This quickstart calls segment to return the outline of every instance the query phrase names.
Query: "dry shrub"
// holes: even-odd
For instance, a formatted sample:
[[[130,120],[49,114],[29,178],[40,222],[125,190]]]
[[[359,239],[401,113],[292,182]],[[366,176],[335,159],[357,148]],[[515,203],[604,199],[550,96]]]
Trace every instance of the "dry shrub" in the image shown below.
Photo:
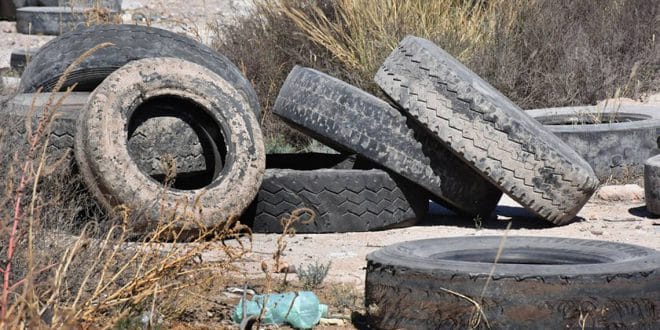
[[[323,48],[311,42],[293,22],[284,15],[282,8],[277,1],[269,1],[255,0],[255,6],[250,15],[238,18],[235,24],[228,26],[216,26],[217,36],[213,46],[236,64],[253,84],[259,97],[263,112],[263,130],[266,140],[271,141],[277,138],[278,134],[285,134],[287,142],[299,147],[304,146],[309,143],[309,138],[289,128],[269,112],[284,80],[294,65],[301,65],[324,69],[324,71],[341,77],[343,72],[341,64],[333,58],[331,54]],[[280,3],[286,3],[303,11],[310,11],[316,8],[310,4],[328,7],[322,3],[328,1],[293,1],[285,0]]]
[[[236,26],[221,29],[216,48],[242,67],[248,77],[255,85],[263,106],[268,113],[287,74],[294,64],[312,67],[345,80],[377,95],[381,93],[371,79],[384,59],[405,35],[415,35],[433,40],[524,108],[592,104],[601,99],[616,96],[639,98],[657,89],[660,84],[660,55],[656,40],[660,28],[659,7],[656,0],[577,1],[569,0],[435,0],[339,0],[335,1],[309,0],[287,0],[263,2],[258,0],[254,13],[240,20]],[[267,115],[264,124],[270,138],[282,129],[280,122]],[[299,136],[282,130],[291,143],[301,143]]]

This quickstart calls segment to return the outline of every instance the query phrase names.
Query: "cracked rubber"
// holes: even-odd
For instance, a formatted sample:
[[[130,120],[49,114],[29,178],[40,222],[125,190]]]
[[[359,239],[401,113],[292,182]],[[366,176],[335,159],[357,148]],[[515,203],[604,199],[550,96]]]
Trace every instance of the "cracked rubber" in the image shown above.
[[[415,120],[473,168],[522,205],[542,218],[556,224],[566,224],[576,220],[576,215],[597,188],[599,182],[589,164],[573,150],[494,88],[447,53],[428,40],[414,37],[406,37],[385,61],[375,76],[376,83]]]
[[[660,216],[660,155],[658,155],[648,159],[645,163],[644,179],[646,208],[649,212]]]
[[[627,244],[590,240],[543,237],[507,237],[499,260],[493,271],[493,265],[502,236],[444,238],[410,241],[388,246],[367,255],[365,303],[373,327],[381,329],[409,329],[472,328],[470,321],[476,309],[469,299],[480,303],[491,329],[623,328],[650,329],[657,327],[660,317],[660,253],[656,250]],[[483,317],[479,328],[487,328]]]
[[[606,107],[596,106],[587,106],[552,108],[530,110],[524,111],[538,121],[573,149],[590,164],[599,180],[604,181],[613,179],[619,182],[628,182],[643,175],[644,169],[644,162],[650,157],[658,153],[659,146],[660,120],[660,106],[654,105],[611,104]]]
[[[163,165],[165,155],[171,156],[176,164],[176,173],[182,177],[175,177],[175,182],[179,181],[196,173],[204,172],[207,168],[205,152],[197,135],[190,125],[175,117],[156,117],[148,120],[137,128],[135,132],[129,140],[128,145],[131,155],[141,170],[156,178],[161,178],[165,175]],[[63,99],[61,106],[56,110],[56,115],[52,122],[48,139],[47,154],[48,158],[47,163],[57,160],[66,155],[73,156],[74,137],[76,128],[76,122],[89,96],[89,92],[73,92]],[[27,145],[26,128],[25,124],[26,118],[30,118],[33,130],[42,115],[51,93],[19,94],[8,100],[0,107],[0,113],[4,118],[9,139],[16,143]],[[60,92],[54,94],[54,103],[66,94]],[[33,100],[35,108],[31,110]]]
[[[344,82],[314,70],[295,66],[289,75],[280,91],[274,106],[273,111],[291,125],[322,142],[338,150],[358,154],[410,180],[432,193],[436,200],[451,209],[468,216],[486,218],[492,213],[501,195],[500,191],[470,168],[457,157],[407,120],[399,111],[380,99]]]
[[[129,224],[135,232],[151,231],[160,221],[172,221],[173,228],[186,232],[217,228],[232,216],[239,216],[254,198],[261,183],[265,165],[265,151],[258,121],[246,99],[231,83],[208,69],[194,63],[172,58],[154,58],[134,61],[112,73],[92,93],[78,121],[75,139],[75,157],[81,173],[89,189],[105,208],[112,212],[116,206],[125,205],[144,212],[144,217],[138,217]],[[223,153],[224,161],[221,168],[215,166],[210,173],[209,180],[200,187],[184,189],[167,188],[140,170],[129,154],[127,141],[136,125],[144,119],[141,107],[153,100],[167,100],[174,105],[172,109],[164,112],[181,119],[212,136],[213,148]]]
[[[251,208],[244,217],[244,223],[251,224],[252,232],[265,233],[281,233],[283,229],[281,220],[290,216],[293,210],[303,207],[314,210],[314,219],[309,222],[310,216],[305,213],[292,227],[298,233],[360,232],[404,227],[412,225],[424,217],[428,208],[428,194],[421,188],[404,179],[380,169],[376,169],[370,164],[342,154],[325,154],[312,153],[308,154],[267,154],[266,170],[260,190]]]
[[[109,74],[131,61],[144,58],[161,57],[170,57],[183,59],[206,67],[235,86],[248,101],[252,111],[259,116],[260,112],[259,102],[252,86],[235,65],[224,56],[206,46],[187,37],[158,28],[133,25],[99,25],[67,33],[46,43],[33,57],[22,75],[19,91],[25,93],[34,92],[41,86],[45,92],[53,88],[65,69],[85,52],[104,42],[110,42],[115,45],[100,49],[85,59],[67,76],[63,89],[76,83],[76,91],[93,91]]]

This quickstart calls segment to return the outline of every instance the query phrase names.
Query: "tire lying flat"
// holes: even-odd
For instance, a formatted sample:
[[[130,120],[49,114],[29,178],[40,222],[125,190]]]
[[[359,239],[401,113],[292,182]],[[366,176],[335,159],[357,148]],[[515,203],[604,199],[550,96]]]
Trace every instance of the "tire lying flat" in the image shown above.
[[[112,73],[94,90],[78,120],[74,146],[77,164],[88,188],[108,211],[113,212],[115,206],[126,205],[144,212],[144,216],[129,224],[134,231],[140,232],[152,230],[162,220],[167,220],[176,229],[195,232],[216,228],[232,216],[239,216],[255,196],[261,183],[265,164],[265,155],[263,141],[258,121],[245,97],[228,81],[204,67],[184,60],[169,58],[154,58],[134,61]],[[127,142],[134,130],[136,121],[142,121],[143,107],[155,99],[174,106],[162,109],[169,114],[181,118],[212,137],[211,149],[215,149],[216,160],[222,158],[222,164],[212,168],[210,177],[200,185],[184,189],[164,188],[162,184],[141,171],[129,153]]]
[[[623,182],[642,175],[644,170],[644,162],[650,157],[658,153],[660,129],[660,106],[623,104],[619,105],[612,104],[606,107],[590,106],[551,108],[530,110],[525,111],[571,147],[590,164],[599,180],[603,181],[611,179]]]
[[[660,154],[647,160],[645,164],[645,170],[644,174],[645,184],[645,198],[647,211],[660,216]]]
[[[474,327],[475,306],[468,299],[479,303],[491,328],[534,329],[555,328],[622,328],[653,329],[660,319],[660,253],[656,250],[626,244],[589,240],[541,237],[507,237],[499,261],[493,271],[493,264],[502,236],[442,238],[404,242],[380,249],[367,256],[366,286],[365,302],[372,324],[377,328],[391,329],[402,328],[416,329],[469,328]],[[485,327],[485,320],[481,319],[481,327]]]
[[[165,174],[163,167],[164,155],[169,155],[176,164],[176,173],[182,177],[175,177],[175,185],[180,181],[205,171],[211,165],[206,163],[208,157],[205,152],[195,131],[185,122],[173,117],[158,117],[150,120],[140,125],[129,139],[128,146],[131,156],[141,170],[156,178],[162,178]],[[47,164],[57,160],[67,155],[73,156],[74,140],[76,128],[76,122],[89,98],[90,92],[73,92],[62,100],[50,127],[51,131],[48,137],[49,144],[47,148]],[[28,94],[15,95],[0,106],[0,115],[7,130],[7,138],[12,140],[12,145],[27,144],[26,119],[30,119],[32,127],[36,129],[36,125],[42,115],[52,93]],[[65,96],[65,93],[54,93],[53,104]],[[31,108],[34,101],[34,109]]]
[[[206,67],[235,86],[249,102],[251,110],[259,116],[260,108],[256,93],[249,82],[235,65],[224,56],[204,45],[191,39],[172,32],[157,28],[133,25],[98,25],[67,33],[46,43],[35,55],[26,67],[21,79],[20,92],[26,93],[35,92],[40,86],[45,91],[51,91],[66,68],[87,51],[97,45],[106,42],[111,42],[115,46],[99,49],[80,63],[71,73],[65,81],[63,88],[76,84],[76,91],[92,91],[111,73],[132,60],[155,57],[170,57],[183,59]]]
[[[24,34],[39,35],[58,35],[84,27],[87,20],[86,12],[87,8],[55,7],[23,7],[16,10],[16,26],[17,32]]]
[[[379,169],[374,169],[371,164],[356,163],[354,157],[338,154],[313,154],[267,154],[266,170],[263,182],[250,210],[243,217],[244,223],[251,224],[252,232],[265,233],[280,233],[284,230],[280,220],[289,216],[293,210],[304,207],[314,211],[314,218],[310,220],[309,215],[305,213],[292,227],[299,233],[358,232],[387,229],[412,225],[424,216],[428,208],[428,194],[421,188],[400,177]]]
[[[501,191],[481,177],[445,148],[424,134],[414,135],[420,131],[394,108],[385,102],[353,86],[315,70],[295,66],[282,86],[272,111],[290,124],[322,142],[338,150],[358,154],[421,186],[433,194],[440,203],[464,215],[486,218],[491,214],[501,196]]]
[[[574,221],[576,214],[598,187],[598,180],[589,165],[574,151],[495,89],[448,54],[428,40],[414,37],[406,37],[386,60],[377,73],[375,79],[379,86],[413,118],[473,168],[522,205],[541,217],[556,224],[564,224]]]

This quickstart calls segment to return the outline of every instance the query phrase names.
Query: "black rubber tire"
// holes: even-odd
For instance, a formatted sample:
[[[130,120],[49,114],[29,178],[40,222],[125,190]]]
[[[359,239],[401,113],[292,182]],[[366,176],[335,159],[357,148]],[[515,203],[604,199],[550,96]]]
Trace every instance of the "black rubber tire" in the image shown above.
[[[98,25],[65,34],[46,43],[33,58],[26,68],[21,78],[20,92],[28,93],[36,91],[42,85],[44,91],[51,91],[66,68],[85,52],[97,45],[106,42],[112,42],[114,46],[100,49],[84,60],[73,70],[66,80],[64,88],[76,84],[76,91],[92,91],[112,72],[132,60],[154,57],[171,57],[183,59],[206,67],[236,87],[248,101],[252,110],[259,117],[260,108],[256,93],[250,83],[235,65],[224,56],[204,45],[184,36],[158,28],[133,25]]]
[[[84,27],[87,19],[85,13],[86,9],[82,8],[58,7],[23,7],[16,10],[16,26],[17,32],[24,34],[39,35],[58,35]]]
[[[14,49],[10,56],[10,65],[11,69],[19,73],[22,73],[27,65],[38,50],[38,48],[30,48],[26,49],[22,48],[23,49]]]
[[[162,220],[173,221],[172,226],[177,229],[196,232],[221,226],[230,216],[239,216],[254,198],[260,186],[265,166],[265,150],[258,120],[250,108],[250,104],[231,83],[206,68],[191,62],[170,58],[149,58],[131,62],[108,76],[92,93],[78,121],[74,147],[77,164],[88,188],[106,209],[112,212],[115,206],[124,205],[143,211],[145,215],[128,224],[137,232],[149,231]],[[220,170],[216,167],[212,177],[203,185],[185,190],[166,188],[140,170],[129,154],[127,141],[137,121],[143,120],[140,106],[151,100],[165,100],[172,102],[183,102],[173,107],[168,115],[177,116],[188,123],[209,133],[213,138],[214,149],[223,150],[224,165]]]
[[[645,178],[645,198],[647,211],[660,216],[660,155],[656,155],[656,156],[649,158],[645,163],[644,180]]]
[[[377,73],[375,79],[379,86],[413,118],[472,167],[519,203],[537,215],[556,224],[565,224],[575,221],[577,213],[595,191],[599,183],[590,165],[573,150],[494,88],[447,53],[428,40],[406,36],[386,60]]]
[[[492,268],[502,237],[498,236],[442,238],[404,242],[380,249],[367,256],[365,303],[373,327],[381,329],[411,329],[472,328],[471,319],[476,308],[468,299],[479,302],[491,329],[625,328],[646,329],[656,328],[660,319],[660,253],[656,250],[627,244],[590,240],[543,237],[508,237],[498,263]],[[479,327],[486,328],[483,318]]]
[[[613,179],[619,182],[628,182],[643,175],[645,160],[658,152],[660,141],[660,106],[624,104],[626,105],[610,105],[606,107],[589,106],[539,109],[525,111],[572,148],[590,164],[600,181]],[[599,124],[592,124],[594,120],[607,122]]]
[[[356,153],[412,181],[432,193],[439,202],[453,210],[472,217],[488,218],[494,209],[501,195],[500,191],[472,170],[457,157],[423,133],[415,135],[421,131],[394,108],[380,99],[344,82],[314,70],[295,66],[289,75],[281,89],[273,109],[274,113],[282,117],[286,122],[335,149],[349,153]]]
[[[51,95],[50,94],[19,94],[6,100],[0,107],[0,114],[2,125],[6,133],[5,137],[9,140],[3,144],[19,149],[23,152],[27,152],[28,144],[26,119],[30,119],[30,129],[34,132]],[[53,119],[48,136],[48,145],[46,151],[46,164],[52,164],[66,156],[72,156],[75,131],[75,124],[81,109],[87,101],[88,93],[72,93],[66,97],[56,112],[57,116]],[[65,93],[53,93],[53,104],[63,97]],[[31,108],[34,102],[34,109]]]
[[[174,179],[174,187],[184,187],[191,184],[184,181],[199,179],[209,174],[203,174],[212,164],[206,164],[209,157],[202,146],[199,138],[191,126],[178,118],[170,117],[157,117],[149,120],[137,128],[135,132],[128,141],[129,152],[141,170],[158,180],[162,180],[165,175],[162,163],[166,154],[171,156],[175,162],[177,175]],[[47,149],[48,163],[59,159],[67,153],[73,157],[74,139],[77,120],[88,99],[90,92],[73,92],[63,100],[62,104],[56,111],[57,115],[53,120]],[[35,128],[52,93],[27,94],[19,94],[7,100],[0,108],[0,115],[9,133],[8,136],[13,142],[25,144],[27,140],[25,122],[28,115]],[[55,93],[54,100],[59,100],[65,93]],[[31,111],[33,100],[35,109]]]
[[[0,20],[15,20],[16,14],[16,9],[15,4],[11,1],[0,1]]]
[[[405,179],[368,165],[364,166],[343,154],[313,154],[267,154],[267,167],[260,190],[250,209],[244,216],[244,223],[249,224],[253,232],[262,233],[280,233],[284,230],[280,220],[290,216],[291,212],[302,207],[311,209],[314,213],[314,219],[310,221],[310,214],[304,212],[300,218],[292,227],[298,233],[331,233],[358,232],[398,228],[412,225],[424,217],[428,209],[428,194],[421,188]]]

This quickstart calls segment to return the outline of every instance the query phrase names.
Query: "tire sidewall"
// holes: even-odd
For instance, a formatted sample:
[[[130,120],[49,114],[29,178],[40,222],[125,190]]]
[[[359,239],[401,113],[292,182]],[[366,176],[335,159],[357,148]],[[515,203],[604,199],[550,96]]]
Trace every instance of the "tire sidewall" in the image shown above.
[[[249,108],[248,103],[230,83],[199,65],[181,60],[168,58],[137,60],[118,70],[93,92],[83,114],[78,121],[78,136],[76,140],[76,156],[87,181],[94,180],[90,185],[96,187],[96,194],[108,209],[123,204],[150,205],[146,213],[151,220],[162,218],[161,209],[172,209],[176,214],[199,217],[206,226],[214,226],[213,221],[224,221],[228,216],[240,214],[255,195],[260,184],[265,166],[263,141],[257,119]],[[222,132],[227,149],[227,154],[222,172],[206,188],[192,190],[164,189],[162,185],[141,171],[128,153],[128,123],[136,108],[144,101],[162,95],[172,95],[193,101],[212,117]]]

